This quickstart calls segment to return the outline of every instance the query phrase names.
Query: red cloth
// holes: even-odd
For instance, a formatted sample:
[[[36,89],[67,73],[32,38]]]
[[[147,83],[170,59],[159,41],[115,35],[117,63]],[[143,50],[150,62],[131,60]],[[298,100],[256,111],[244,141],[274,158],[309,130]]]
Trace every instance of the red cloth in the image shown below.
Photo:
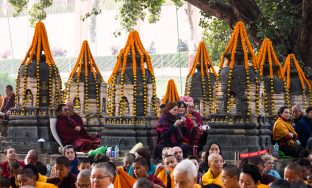
[[[190,118],[186,117],[185,116],[186,120],[183,126],[181,127],[183,132],[183,143],[190,144],[190,143],[192,139],[192,131],[194,127],[193,121]]]
[[[75,122],[76,126],[82,127],[81,128],[81,129],[78,133],[78,134],[80,138],[89,139],[93,139],[93,138],[89,136],[83,125],[83,121],[81,117],[76,113],[75,113],[69,117]]]
[[[1,112],[5,113],[11,108],[15,107],[15,94],[13,93],[14,94],[10,97],[6,96],[4,99],[3,104],[1,110]]]
[[[5,161],[0,164],[2,171],[2,176],[8,178],[12,177],[12,175],[10,171],[11,171],[9,165],[7,161]],[[18,163],[23,167],[25,167],[25,165],[24,161],[21,161],[17,160]]]
[[[203,124],[203,121],[201,116],[200,113],[194,111],[192,114],[192,116],[196,117],[196,123],[200,126],[204,125]]]
[[[83,133],[85,130],[80,126],[72,119],[66,116],[58,116],[56,127],[58,134],[59,135],[63,145],[67,145],[70,144],[74,146],[75,146],[76,150],[84,152],[97,148],[101,140],[97,138],[93,138],[88,136],[86,132],[84,133],[86,134]],[[78,125],[81,129],[78,133],[75,129]],[[82,131],[82,135],[79,132]]]
[[[164,188],[165,188],[167,187],[163,184],[162,180],[161,180],[156,176],[152,174],[153,175],[148,175],[148,179],[153,183],[159,185]]]

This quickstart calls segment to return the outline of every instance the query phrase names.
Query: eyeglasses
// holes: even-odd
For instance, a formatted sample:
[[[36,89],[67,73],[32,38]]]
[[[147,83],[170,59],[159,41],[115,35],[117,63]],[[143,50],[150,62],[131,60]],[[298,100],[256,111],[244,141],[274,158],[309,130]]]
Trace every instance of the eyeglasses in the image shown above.
[[[94,177],[90,177],[90,179],[99,179],[100,180],[108,177],[112,177],[110,176],[106,175],[108,176],[102,176]]]
[[[76,183],[77,188],[87,188],[92,184],[80,184]]]

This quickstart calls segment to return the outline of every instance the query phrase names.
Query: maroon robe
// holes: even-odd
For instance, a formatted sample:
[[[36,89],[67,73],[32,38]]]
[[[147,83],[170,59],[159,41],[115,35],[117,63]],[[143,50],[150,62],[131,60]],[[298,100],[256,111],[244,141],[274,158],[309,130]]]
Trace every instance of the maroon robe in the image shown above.
[[[6,96],[4,99],[3,104],[1,108],[1,112],[6,113],[9,109],[14,107],[15,105],[15,94],[13,93],[14,94],[10,97]]]
[[[202,126],[203,124],[202,118],[200,114],[200,113],[194,111],[192,114],[192,116],[196,117],[196,123],[199,125],[197,126]]]
[[[2,169],[2,174],[1,174],[2,176],[7,178],[11,178],[12,176],[11,170],[7,161],[5,161],[0,164],[0,165]],[[25,167],[25,163],[22,161],[17,160],[18,163],[23,167]]]
[[[153,175],[148,175],[148,177],[149,181],[150,181],[155,184],[159,185],[164,188],[166,188],[166,187],[160,179],[156,176],[152,174]]]
[[[77,126],[81,127],[79,125],[75,123],[75,121],[70,118],[66,116],[58,116],[56,127],[58,134],[61,140],[63,145],[67,145],[69,144],[73,145],[76,149],[77,151],[81,151],[86,152],[92,149],[96,149],[100,142],[100,139],[91,139],[88,137],[81,136],[79,132],[81,131],[82,129],[78,132],[78,131],[75,130],[76,126]]]

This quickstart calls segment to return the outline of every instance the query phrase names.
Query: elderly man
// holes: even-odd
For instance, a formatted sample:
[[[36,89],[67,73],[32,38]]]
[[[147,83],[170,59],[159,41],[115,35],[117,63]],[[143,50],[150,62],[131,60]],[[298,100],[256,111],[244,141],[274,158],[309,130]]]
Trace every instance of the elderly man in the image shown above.
[[[177,188],[195,188],[200,187],[197,183],[196,185],[197,178],[197,174],[198,172],[194,164],[191,160],[186,159],[186,160],[181,161],[175,168],[173,173],[174,183],[174,187]]]
[[[79,188],[91,188],[91,180],[90,182],[91,171],[87,169],[83,169],[85,170],[80,171],[77,177],[76,183],[76,187]]]
[[[216,153],[213,153],[208,156],[208,164],[210,168],[209,168],[208,172],[203,175],[202,178],[202,183],[204,186],[210,184],[217,184],[221,186],[223,186],[223,184],[221,180],[222,174],[221,175],[223,164],[223,159],[221,155]]]
[[[115,175],[115,171],[114,167],[110,164],[106,162],[102,163],[99,163],[92,167],[90,181],[91,179],[91,187],[93,188],[97,187],[106,188],[114,187],[113,184],[114,179]]]
[[[183,152],[181,148],[177,146],[176,146],[172,148],[174,157],[176,158],[178,163],[182,161],[183,159]]]
[[[30,164],[34,166],[38,171],[41,175],[46,175],[47,169],[45,165],[41,162],[38,161],[38,152],[35,150],[29,150],[26,156],[24,161],[26,165]]]
[[[296,105],[292,107],[292,113],[294,120],[295,126],[295,130],[298,134],[298,138],[300,142],[303,147],[306,147],[307,143],[307,141],[311,135],[312,131],[312,124],[309,119],[309,115],[309,114],[311,110],[311,114],[310,116],[312,116],[312,107],[308,107],[306,111],[306,115],[308,116],[303,116],[302,110],[301,110],[300,106]],[[311,118],[312,120],[312,117]]]

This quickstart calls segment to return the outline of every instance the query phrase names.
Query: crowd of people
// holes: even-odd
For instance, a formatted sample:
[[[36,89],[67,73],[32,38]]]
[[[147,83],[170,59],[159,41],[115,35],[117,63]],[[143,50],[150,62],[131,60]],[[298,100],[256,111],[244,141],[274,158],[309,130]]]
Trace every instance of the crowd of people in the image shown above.
[[[87,188],[91,187],[116,188],[205,188],[209,187],[238,188],[253,188],[260,187],[282,188],[312,187],[312,140],[311,136],[312,130],[312,107],[306,108],[305,114],[298,104],[290,109],[285,105],[278,110],[278,117],[272,128],[272,144],[277,146],[281,156],[290,156],[286,168],[275,169],[275,164],[279,159],[268,153],[258,156],[242,159],[239,166],[224,162],[221,147],[222,143],[212,142],[206,145],[207,133],[203,125],[202,117],[195,109],[194,103],[189,101],[168,102],[160,108],[160,115],[156,131],[158,135],[157,143],[154,148],[144,147],[137,148],[134,153],[126,153],[123,158],[121,166],[117,161],[104,154],[98,154],[94,156],[78,158],[76,152],[80,151],[85,152],[99,148],[101,134],[89,135],[84,127],[82,119],[74,110],[74,104],[70,102],[58,106],[57,110],[58,114],[56,126],[57,131],[63,145],[63,155],[57,158],[52,167],[39,161],[39,153],[35,150],[30,150],[24,160],[18,160],[14,147],[9,147],[4,151],[6,160],[1,163],[0,187],[34,187]],[[6,86],[7,97],[0,101],[2,116],[5,120],[10,114],[10,108],[14,107],[15,98],[12,86]]]

